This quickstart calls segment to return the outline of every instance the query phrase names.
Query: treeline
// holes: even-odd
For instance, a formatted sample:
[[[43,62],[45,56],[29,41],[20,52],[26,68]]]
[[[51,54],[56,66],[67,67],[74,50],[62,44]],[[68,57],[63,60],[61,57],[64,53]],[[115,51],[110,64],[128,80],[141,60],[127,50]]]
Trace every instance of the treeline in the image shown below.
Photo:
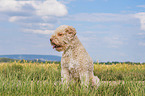
[[[135,65],[133,64],[138,65],[144,65],[145,63],[144,61],[144,63],[136,62],[128,62],[130,61],[124,62],[120,62],[114,61],[116,62],[94,62],[94,64],[102,64],[109,65],[116,64],[114,65],[119,64],[126,64]]]
[[[3,58],[0,58],[0,62],[16,62],[25,63],[26,62],[31,63],[29,62],[34,63],[38,63],[36,62],[41,63],[51,63],[60,64],[60,62],[58,61],[43,61],[38,59],[30,60],[23,60],[25,59],[21,60],[17,59]],[[145,63],[144,61],[144,63],[136,62],[128,62],[130,61],[124,62],[120,62],[114,61],[116,62],[94,62],[94,64],[103,64],[107,65],[118,64],[126,64],[135,65],[133,64],[138,65],[144,65]]]
[[[32,62],[30,63],[52,63],[59,64],[61,62],[55,61],[44,61],[37,59],[31,60],[27,60],[21,59],[23,60],[18,59],[14,59],[6,58],[0,58],[0,62],[13,62],[26,63],[27,62],[28,63]]]

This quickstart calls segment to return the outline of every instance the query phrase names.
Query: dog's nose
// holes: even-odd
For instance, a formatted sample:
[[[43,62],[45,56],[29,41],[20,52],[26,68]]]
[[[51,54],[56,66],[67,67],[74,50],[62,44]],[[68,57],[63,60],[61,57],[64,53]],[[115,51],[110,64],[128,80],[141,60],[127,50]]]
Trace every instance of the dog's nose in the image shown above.
[[[50,38],[51,43],[52,42],[52,38]]]

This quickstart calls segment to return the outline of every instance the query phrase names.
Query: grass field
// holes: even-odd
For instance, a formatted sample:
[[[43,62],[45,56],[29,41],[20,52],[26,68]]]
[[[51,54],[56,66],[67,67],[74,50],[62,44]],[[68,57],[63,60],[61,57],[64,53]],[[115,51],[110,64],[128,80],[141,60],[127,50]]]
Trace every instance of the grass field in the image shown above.
[[[88,89],[81,87],[79,83],[71,84],[70,84],[68,88],[67,88],[59,83],[61,80],[61,76],[60,74],[61,68],[59,64],[38,63],[27,63],[13,62],[11,63],[0,63],[0,96],[22,96],[20,95],[27,96],[144,96],[145,94],[145,65],[126,65],[128,64],[105,65],[95,64],[94,67],[94,73],[100,78],[101,82],[101,84],[97,90],[91,86],[90,85]]]

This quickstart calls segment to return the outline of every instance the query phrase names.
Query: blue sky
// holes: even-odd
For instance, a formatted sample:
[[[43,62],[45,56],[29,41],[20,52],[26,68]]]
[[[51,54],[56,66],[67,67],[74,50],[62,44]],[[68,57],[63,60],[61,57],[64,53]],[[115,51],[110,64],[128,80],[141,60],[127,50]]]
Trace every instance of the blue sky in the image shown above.
[[[77,32],[77,35],[90,55],[95,62],[96,60],[103,61],[120,61],[145,62],[145,0],[0,0],[0,55],[11,54],[35,54],[56,55],[61,56],[62,52],[58,52],[53,49],[49,41],[50,37],[56,28],[61,25],[70,25],[76,28]]]

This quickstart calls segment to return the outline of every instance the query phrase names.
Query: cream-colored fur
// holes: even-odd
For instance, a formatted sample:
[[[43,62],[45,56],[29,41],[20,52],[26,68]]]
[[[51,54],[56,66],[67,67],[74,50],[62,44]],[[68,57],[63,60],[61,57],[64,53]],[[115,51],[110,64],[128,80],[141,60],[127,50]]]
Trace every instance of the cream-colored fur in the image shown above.
[[[63,26],[58,27],[53,35],[52,35],[50,40],[53,47],[54,48],[58,51],[63,51],[62,57],[61,60],[61,65],[62,71],[61,69],[62,82],[64,83],[68,83],[73,80],[80,80],[82,85],[84,85],[88,86],[89,82],[91,82],[93,86],[99,86],[99,78],[96,76],[94,76],[93,71],[94,67],[92,58],[89,55],[76,35],[76,30],[71,26],[65,25],[61,25]]]

